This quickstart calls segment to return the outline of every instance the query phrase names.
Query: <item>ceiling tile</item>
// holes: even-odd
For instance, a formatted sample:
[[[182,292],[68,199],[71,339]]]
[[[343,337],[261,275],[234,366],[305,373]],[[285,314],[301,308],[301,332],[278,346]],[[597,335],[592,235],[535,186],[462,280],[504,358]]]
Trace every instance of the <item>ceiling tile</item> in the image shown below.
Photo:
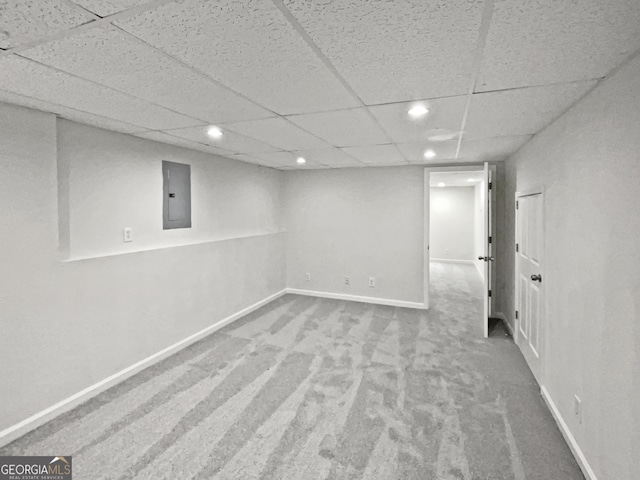
[[[241,161],[254,164],[260,164],[261,162],[259,159],[247,154],[233,153],[231,153],[226,157],[235,160]]]
[[[261,165],[271,167],[273,166],[255,157],[247,154],[241,154],[235,153],[227,156],[227,158],[234,160],[241,161],[246,163],[250,163],[256,165]]]
[[[3,73],[0,77],[0,89],[16,93],[21,95],[83,111],[141,127],[156,130],[197,125],[201,122],[135,98],[50,68],[20,57],[14,55],[0,59],[0,69]]]
[[[218,139],[213,139],[207,135],[207,130],[208,126],[170,130],[168,133],[189,140],[210,145],[230,151],[234,153],[242,153],[249,154],[263,152],[277,151],[277,148],[231,131],[227,129],[223,129],[224,135]]]
[[[295,161],[302,153],[286,152],[266,152],[252,155],[260,160],[261,164],[274,168],[283,169],[305,169],[328,168],[327,166],[315,160],[316,157],[313,159],[305,157],[306,162],[303,164],[299,164]]]
[[[511,136],[476,139],[463,139],[461,146],[459,158],[464,159],[483,161],[500,160],[504,159],[515,152],[531,138],[531,135],[519,135],[517,136]]]
[[[358,109],[341,110],[329,112],[323,112],[289,116],[288,119],[302,128],[323,139],[333,146],[341,147],[389,143],[388,136],[368,113],[365,108],[356,108]]]
[[[290,166],[294,167],[297,166],[296,159],[299,156],[292,152],[275,151],[277,152],[268,152],[253,154],[252,156],[269,165]]]
[[[636,0],[586,0],[574,1],[540,0],[525,3],[521,0],[497,0],[484,51],[478,91],[482,91],[565,82],[603,77],[640,46],[640,2]]]
[[[7,49],[50,35],[70,29],[93,20],[93,16],[60,0],[40,0],[36,1],[16,0],[5,0],[0,3],[0,48]]]
[[[564,84],[473,94],[464,134],[466,138],[490,137],[531,134],[536,133],[562,113],[590,89],[597,82],[591,81]]]
[[[215,123],[267,117],[273,114],[249,101],[196,73],[149,46],[121,31],[112,28],[94,28],[84,33],[42,45],[22,53],[26,57],[179,112],[207,122]]]
[[[199,0],[189,0],[178,3],[172,3],[116,23],[121,27],[144,40],[210,75],[277,113],[284,114],[345,108],[358,105],[357,101],[334,76],[284,17],[271,1],[239,2],[235,0],[223,0],[215,2],[203,2]]]
[[[281,117],[273,117],[275,118],[262,119],[236,123],[226,124],[225,127],[236,132],[275,146],[285,150],[311,149],[318,148],[328,148],[329,145],[315,136],[301,129],[285,119]]]
[[[282,167],[274,167],[283,170],[308,170],[327,169],[332,168],[321,164],[309,163],[302,165],[297,165],[294,167],[280,166]],[[340,167],[335,167],[338,168]]]
[[[414,102],[404,102],[368,107],[371,112],[395,142],[425,141],[429,135],[446,135],[453,137],[459,133],[466,105],[467,97],[463,96],[452,97]],[[429,108],[429,113],[421,119],[411,119],[407,112],[415,104],[423,104]]]
[[[464,94],[468,89],[473,67],[473,55],[480,25],[483,5],[481,0],[456,1],[444,0],[421,1],[411,0],[379,1],[348,0],[315,2],[306,0],[284,0],[285,4],[318,46],[366,104],[375,104]]]
[[[398,144],[398,147],[410,163],[431,164],[438,163],[455,159],[457,147],[457,140],[451,140],[440,142],[414,142]],[[423,154],[428,150],[433,150],[436,155],[434,158],[426,159]]]
[[[229,157],[230,158],[270,168],[280,169],[285,168],[296,168],[300,166],[296,164],[294,156],[289,152],[269,152],[267,153],[260,153],[251,155],[241,154],[235,154]],[[277,155],[280,154],[287,154],[293,157],[284,164],[281,162],[282,158]],[[311,166],[326,168],[322,165],[314,165]]]
[[[365,165],[337,148],[330,148],[328,149],[307,150],[294,152],[296,156],[301,156],[307,160],[307,164],[318,164],[328,166],[333,168],[350,167],[360,167]]]
[[[198,142],[187,140],[183,138],[157,131],[148,132],[136,133],[135,136],[173,145],[187,148],[222,156],[228,156],[232,155],[232,152]]]
[[[385,145],[364,146],[356,147],[344,147],[341,150],[364,163],[370,165],[394,165],[407,164],[407,161],[399,150],[396,145],[390,144]]]
[[[4,102],[23,106],[25,107],[52,113],[69,120],[101,128],[123,133],[130,134],[140,132],[144,128],[88,113],[59,105],[10,92],[0,90],[0,102]]]
[[[72,0],[73,2],[94,13],[102,17],[114,14],[137,6],[145,3],[149,3],[150,0]]]

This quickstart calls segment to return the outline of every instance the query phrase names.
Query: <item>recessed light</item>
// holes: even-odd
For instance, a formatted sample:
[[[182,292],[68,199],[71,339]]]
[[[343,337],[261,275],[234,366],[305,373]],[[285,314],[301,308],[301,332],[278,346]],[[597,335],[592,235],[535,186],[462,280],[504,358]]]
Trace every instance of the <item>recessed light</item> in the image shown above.
[[[409,109],[408,114],[413,118],[420,118],[426,115],[429,111],[429,109],[423,104],[416,104],[411,108]]]
[[[436,154],[433,150],[429,149],[424,152],[424,157],[428,159],[434,158],[436,155]]]
[[[207,133],[210,137],[215,138],[221,138],[223,134],[222,130],[219,127],[215,126],[210,126],[207,131]]]
[[[436,185],[439,187],[444,187],[446,186],[445,183],[441,182]]]
[[[297,163],[302,165],[306,163],[306,159],[302,157],[298,157],[296,160]]]

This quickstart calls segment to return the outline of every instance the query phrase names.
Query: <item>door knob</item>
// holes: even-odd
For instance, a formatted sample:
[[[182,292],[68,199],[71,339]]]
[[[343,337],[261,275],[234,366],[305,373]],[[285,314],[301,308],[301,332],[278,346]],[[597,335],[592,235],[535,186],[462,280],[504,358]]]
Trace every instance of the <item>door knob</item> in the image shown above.
[[[480,257],[479,255],[478,260],[485,260],[485,257],[481,256]]]
[[[494,261],[494,257],[488,257],[489,262],[490,261]]]
[[[531,275],[531,281],[537,281],[541,283],[542,281],[542,276],[539,274],[535,274]]]

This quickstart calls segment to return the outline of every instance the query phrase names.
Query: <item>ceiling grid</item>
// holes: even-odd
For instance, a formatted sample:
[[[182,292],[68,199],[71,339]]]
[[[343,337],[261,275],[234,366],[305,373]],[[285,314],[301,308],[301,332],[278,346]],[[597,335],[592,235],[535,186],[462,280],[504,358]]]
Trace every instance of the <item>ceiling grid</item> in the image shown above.
[[[351,0],[316,2],[288,0],[254,3],[244,0],[37,0],[7,0],[0,23],[0,100],[54,113],[69,120],[243,161],[281,169],[359,167],[414,164],[463,163],[505,159],[560,115],[640,49],[640,3],[633,0],[578,0],[570,3],[545,0],[525,5],[518,0],[454,0],[374,2]],[[417,102],[430,110],[423,118],[410,118],[408,112]],[[211,124],[224,131],[218,140],[206,135]],[[300,155],[308,161],[302,166],[295,162]]]

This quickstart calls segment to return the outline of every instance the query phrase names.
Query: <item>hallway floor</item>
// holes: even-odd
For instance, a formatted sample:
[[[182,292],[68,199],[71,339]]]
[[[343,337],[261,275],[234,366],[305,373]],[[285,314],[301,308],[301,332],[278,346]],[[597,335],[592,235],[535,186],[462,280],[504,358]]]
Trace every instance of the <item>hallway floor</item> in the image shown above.
[[[515,344],[503,334],[481,339],[481,285],[473,266],[432,263],[432,310],[427,311],[290,295],[281,298],[130,379],[1,449],[0,455],[73,455],[74,479],[120,478],[283,479],[382,479],[549,480],[584,479],[540,395],[539,390]]]

